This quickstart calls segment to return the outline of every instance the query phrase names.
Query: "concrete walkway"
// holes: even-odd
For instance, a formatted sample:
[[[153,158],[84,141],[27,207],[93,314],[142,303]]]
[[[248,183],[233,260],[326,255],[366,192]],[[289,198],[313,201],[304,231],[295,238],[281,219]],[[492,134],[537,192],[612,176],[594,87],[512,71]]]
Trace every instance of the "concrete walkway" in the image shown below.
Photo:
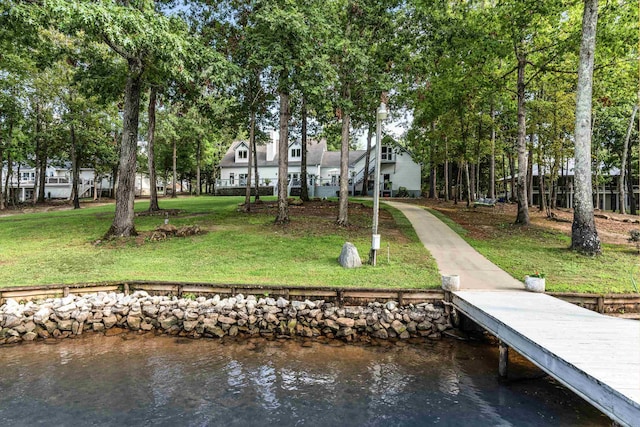
[[[383,200],[383,202],[399,210],[406,216],[413,226],[419,238],[435,259],[441,274],[450,275],[459,275],[461,289],[474,290],[524,290],[523,283],[515,279],[476,251],[457,234],[441,221],[422,207],[410,204]]]

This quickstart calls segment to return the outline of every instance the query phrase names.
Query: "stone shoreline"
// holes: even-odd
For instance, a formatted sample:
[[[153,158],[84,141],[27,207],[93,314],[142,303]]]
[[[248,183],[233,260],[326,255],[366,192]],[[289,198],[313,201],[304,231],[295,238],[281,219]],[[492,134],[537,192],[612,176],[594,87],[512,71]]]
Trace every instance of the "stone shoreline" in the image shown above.
[[[452,328],[443,308],[427,303],[399,306],[397,302],[375,302],[362,306],[340,306],[320,300],[302,301],[240,295],[223,299],[217,295],[211,298],[201,297],[181,298],[166,296],[153,296],[142,290],[130,294],[102,292],[78,296],[72,294],[63,298],[51,298],[37,302],[20,303],[10,298],[0,308],[0,345],[53,338],[58,339],[77,336],[89,331],[111,335],[129,330],[196,338],[207,337],[212,338],[254,336],[272,337],[335,338],[346,341],[401,340],[419,337],[439,340],[443,331]]]

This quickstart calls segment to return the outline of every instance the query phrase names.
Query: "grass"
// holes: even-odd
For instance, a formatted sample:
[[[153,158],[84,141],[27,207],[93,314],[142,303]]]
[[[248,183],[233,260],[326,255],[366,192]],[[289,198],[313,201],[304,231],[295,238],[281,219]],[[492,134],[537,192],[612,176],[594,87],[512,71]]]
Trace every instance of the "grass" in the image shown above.
[[[351,214],[350,218],[356,226],[345,229],[333,227],[333,218],[303,217],[292,215],[291,225],[286,227],[273,225],[274,213],[237,213],[237,206],[244,198],[206,197],[165,199],[159,202],[163,209],[180,209],[181,213],[169,220],[173,225],[198,225],[209,232],[203,235],[154,242],[138,238],[93,244],[107,231],[113,217],[114,205],[88,207],[83,209],[9,216],[0,218],[0,287],[24,285],[85,283],[134,280],[179,281],[242,284],[300,285],[383,288],[435,288],[439,286],[439,277],[435,263],[419,241],[407,220],[394,209],[387,209],[395,221],[387,221],[387,229],[381,226],[383,246],[377,267],[366,265],[358,269],[343,269],[336,261],[345,240],[354,243],[365,262],[370,246],[371,211],[367,209]],[[137,231],[148,232],[163,222],[164,216],[142,216],[135,219]],[[148,202],[137,202],[136,212],[148,209]],[[387,243],[391,261],[387,263]]]
[[[630,293],[634,291],[631,279],[633,273],[638,281],[640,277],[639,259],[637,251],[628,245],[603,245],[602,255],[595,257],[584,256],[568,249],[570,245],[570,237],[558,231],[532,226],[523,228],[505,223],[500,225],[488,239],[471,238],[466,230],[439,211],[429,210],[463,237],[469,244],[494,263],[519,280],[523,280],[524,276],[538,272],[546,274],[546,290],[552,292],[605,293]]]

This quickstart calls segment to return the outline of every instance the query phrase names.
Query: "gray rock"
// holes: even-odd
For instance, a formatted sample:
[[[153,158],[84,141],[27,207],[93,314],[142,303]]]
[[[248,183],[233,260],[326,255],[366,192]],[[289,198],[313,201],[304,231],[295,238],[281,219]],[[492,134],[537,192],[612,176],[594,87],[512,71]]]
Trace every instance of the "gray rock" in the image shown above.
[[[36,339],[37,338],[37,334],[33,332],[28,332],[22,336],[22,339],[25,341],[32,341]]]
[[[365,319],[358,319],[356,320],[355,321],[355,327],[359,329],[362,329],[366,327],[367,325],[367,320]]]
[[[128,317],[127,315],[127,324],[131,330],[139,330],[141,326],[142,320],[140,317],[136,316],[129,315]]]
[[[116,324],[118,319],[117,318],[115,315],[111,315],[104,317],[102,320],[103,323],[105,328],[108,329],[112,327]]]
[[[346,242],[343,246],[338,261],[343,268],[357,268],[362,266],[362,262],[357,249],[352,243]]]
[[[162,329],[167,330],[178,323],[178,319],[174,316],[170,316],[166,318],[161,320],[160,321],[160,325]]]
[[[432,323],[427,321],[424,321],[417,324],[417,330],[422,331],[426,330],[430,330],[433,328],[433,324]]]
[[[326,319],[325,321],[325,325],[331,329],[335,331],[339,330],[339,326],[337,322],[333,320],[329,319]]]
[[[150,323],[146,322],[142,322],[140,326],[140,329],[144,331],[149,331],[153,329],[153,325]]]
[[[34,322],[43,326],[45,322],[49,320],[49,318],[52,313],[51,309],[47,307],[42,307],[34,314],[33,319]]]
[[[265,317],[266,322],[270,323],[271,324],[275,324],[279,323],[278,320],[277,316],[274,315],[276,314],[271,313],[267,313]]]
[[[296,301],[291,301],[291,307],[296,310],[301,311],[307,308],[306,304],[303,302],[295,300]]]
[[[372,335],[373,337],[381,339],[388,339],[388,334],[386,330],[382,328],[383,329],[376,330]]]
[[[22,321],[22,317],[14,314],[5,314],[4,319],[4,327],[8,328],[12,328],[18,326]]]
[[[398,320],[394,320],[391,324],[391,328],[399,335],[406,331],[407,328],[406,327],[403,323]]]
[[[36,324],[32,321],[27,321],[24,325],[25,333],[32,332],[36,329]]]
[[[48,333],[50,334],[54,333],[52,332],[57,329],[57,323],[49,320],[50,321],[46,321],[44,325]]]
[[[94,322],[92,327],[95,332],[101,332],[105,330],[105,326],[103,323],[99,322],[95,323]]]
[[[336,337],[345,337],[351,335],[352,335],[355,333],[352,328],[348,327],[343,327],[339,329],[336,334]]]
[[[397,303],[394,301],[390,301],[385,304],[385,308],[390,311],[394,311],[397,307]]]
[[[71,331],[72,329],[72,327],[73,321],[69,319],[62,319],[58,321],[58,329],[60,329],[62,331]]]
[[[355,323],[355,320],[350,318],[341,317],[336,320],[336,322],[337,324],[342,327],[346,327],[350,328],[354,327]]]
[[[196,328],[197,324],[198,326],[198,321],[193,321],[185,320],[183,323],[183,329],[187,332],[189,332]]]
[[[289,305],[289,301],[281,297],[280,296],[276,302],[276,306],[281,309],[286,307]]]
[[[222,324],[224,324],[231,325],[236,323],[236,320],[230,317],[224,316],[219,316],[218,318],[218,322]]]

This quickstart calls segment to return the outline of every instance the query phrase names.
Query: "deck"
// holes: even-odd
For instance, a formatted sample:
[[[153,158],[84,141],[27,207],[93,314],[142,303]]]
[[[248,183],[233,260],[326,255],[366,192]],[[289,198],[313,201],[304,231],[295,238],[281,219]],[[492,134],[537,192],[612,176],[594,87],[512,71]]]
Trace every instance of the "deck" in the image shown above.
[[[497,337],[504,343],[518,352],[620,424],[628,426],[640,426],[640,322],[601,315],[547,295],[521,291],[459,291],[454,293],[452,301],[456,308]]]

